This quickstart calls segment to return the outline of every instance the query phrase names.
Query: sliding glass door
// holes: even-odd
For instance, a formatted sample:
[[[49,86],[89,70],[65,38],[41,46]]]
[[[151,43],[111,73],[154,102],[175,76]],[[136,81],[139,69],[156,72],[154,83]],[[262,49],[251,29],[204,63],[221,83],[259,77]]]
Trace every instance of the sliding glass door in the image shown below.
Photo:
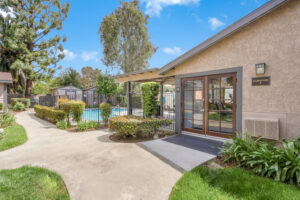
[[[183,130],[204,134],[226,137],[230,137],[235,131],[235,108],[236,103],[235,98],[236,76],[235,74],[223,74],[221,75],[207,76],[201,77],[182,79],[182,86],[183,91],[182,102],[182,110],[183,114],[182,119],[182,124]]]

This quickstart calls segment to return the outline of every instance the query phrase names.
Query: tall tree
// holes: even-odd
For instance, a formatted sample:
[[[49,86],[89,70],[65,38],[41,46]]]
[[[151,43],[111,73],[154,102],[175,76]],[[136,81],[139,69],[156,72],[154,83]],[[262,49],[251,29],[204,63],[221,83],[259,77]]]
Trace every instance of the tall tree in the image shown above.
[[[59,77],[56,78],[58,79],[57,82],[58,82],[60,86],[69,86],[71,85],[77,87],[82,88],[80,84],[80,78],[81,78],[79,73],[74,69],[70,67],[71,68],[66,68],[65,70],[60,73]]]
[[[100,34],[100,41],[103,45],[104,48],[103,53],[103,62],[107,67],[116,68],[124,73],[140,70],[147,68],[148,64],[148,59],[151,58],[156,49],[149,40],[147,25],[149,16],[145,16],[140,9],[139,2],[138,0],[134,0],[130,2],[124,1],[121,0],[119,7],[115,11],[109,15],[105,17],[101,23],[98,33]]]
[[[98,94],[103,95],[104,95],[106,101],[107,101],[109,97],[115,95],[117,92],[117,85],[114,81],[113,77],[112,77],[108,75],[104,75],[100,74],[97,79],[96,86],[96,90]]]
[[[83,67],[81,70],[80,86],[81,84],[82,88],[86,88],[95,87],[96,85],[97,77],[101,74],[101,70],[100,70],[97,68],[93,69],[92,67],[88,66],[87,67]]]
[[[12,52],[16,54],[11,61],[8,62],[9,71],[13,70],[24,77],[26,81],[25,88],[25,95],[30,97],[34,81],[50,76],[52,76],[58,67],[57,64],[64,56],[62,42],[66,42],[66,38],[51,33],[62,29],[62,23],[66,18],[69,11],[70,3],[63,4],[58,0],[1,0],[0,9],[6,12],[11,12],[13,16],[0,16],[1,30],[1,35],[11,42],[5,42],[6,46],[1,47],[1,52],[4,49],[8,51],[11,47],[15,47]],[[12,32],[18,33],[13,35]]]

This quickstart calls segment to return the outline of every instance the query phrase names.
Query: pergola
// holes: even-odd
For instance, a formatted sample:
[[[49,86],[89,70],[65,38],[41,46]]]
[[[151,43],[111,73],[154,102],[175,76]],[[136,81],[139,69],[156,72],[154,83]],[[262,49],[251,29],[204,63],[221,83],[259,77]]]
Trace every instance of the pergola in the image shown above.
[[[146,82],[159,82],[160,84],[160,112],[163,113],[163,86],[164,84],[175,85],[175,80],[174,76],[170,76],[162,75],[159,74],[159,68],[151,68],[153,69],[142,70],[144,71],[133,72],[125,74],[115,76],[115,82],[118,83],[126,83],[127,87],[127,93],[126,91],[127,101],[127,109],[128,115],[131,115],[132,113],[131,90],[131,82],[141,82],[139,83]]]

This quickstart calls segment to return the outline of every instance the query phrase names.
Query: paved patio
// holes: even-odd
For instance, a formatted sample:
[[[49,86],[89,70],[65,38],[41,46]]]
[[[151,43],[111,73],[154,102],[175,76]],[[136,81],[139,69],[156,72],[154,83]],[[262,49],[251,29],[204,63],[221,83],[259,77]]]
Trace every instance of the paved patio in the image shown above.
[[[85,133],[71,133],[58,129],[53,125],[35,117],[33,111],[28,111],[17,114],[17,122],[25,127],[29,140],[24,144],[15,148],[6,151],[0,152],[0,169],[18,168],[24,165],[43,166],[60,174],[65,182],[72,200],[97,200],[101,199],[118,200],[167,200],[172,188],[176,182],[182,175],[179,171],[173,168],[150,153],[141,148],[135,144],[114,143],[110,141],[108,137],[109,133],[105,131],[97,131]]]
[[[139,143],[140,146],[158,157],[175,168],[182,172],[188,171],[216,157],[219,153],[223,143],[227,141],[230,142],[231,140],[213,137],[196,135],[191,133],[183,132],[184,133],[172,137]]]

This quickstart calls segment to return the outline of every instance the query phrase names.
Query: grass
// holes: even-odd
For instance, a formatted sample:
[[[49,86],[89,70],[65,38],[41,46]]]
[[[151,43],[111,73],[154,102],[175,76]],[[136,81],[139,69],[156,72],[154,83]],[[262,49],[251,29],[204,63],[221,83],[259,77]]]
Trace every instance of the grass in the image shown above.
[[[3,151],[20,145],[26,142],[28,138],[27,137],[25,129],[20,125],[14,125],[16,126],[11,126],[6,128],[5,131],[6,134],[5,134],[4,138],[0,140],[0,151]]]
[[[66,200],[70,199],[68,193],[66,189],[63,181],[61,177],[55,173],[43,168],[37,167],[32,167],[26,166],[21,168],[10,170],[0,170],[0,200],[23,200],[27,199],[42,200]]]
[[[294,186],[288,185],[257,176],[250,172],[239,168],[228,168],[213,170],[200,166],[184,174],[182,178],[177,182],[172,191],[169,200],[245,200],[296,200],[300,199],[300,190]]]

